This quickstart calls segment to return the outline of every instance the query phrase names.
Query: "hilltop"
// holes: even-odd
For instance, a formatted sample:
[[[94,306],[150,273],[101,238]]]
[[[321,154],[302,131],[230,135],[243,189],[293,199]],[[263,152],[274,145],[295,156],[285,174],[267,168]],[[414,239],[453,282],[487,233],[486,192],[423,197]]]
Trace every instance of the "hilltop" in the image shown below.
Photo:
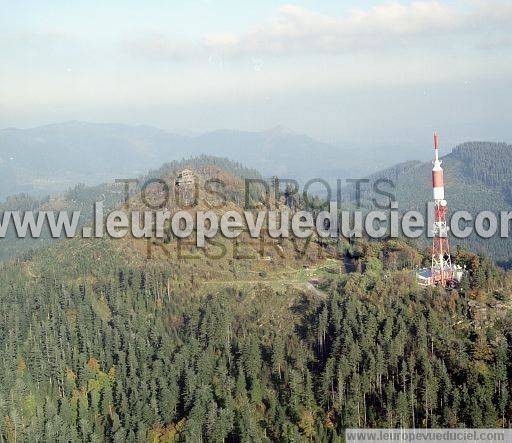
[[[7,211],[67,211],[81,211],[80,228],[92,220],[94,203],[101,200],[106,211],[112,210],[124,204],[125,194],[124,183],[119,183],[108,181],[99,185],[89,186],[82,184],[75,185],[62,192],[57,192],[49,196],[39,197],[23,193],[7,197],[0,205],[0,212]],[[130,175],[131,179],[135,177],[136,183],[130,183],[129,193],[134,196],[141,191],[141,187],[149,180],[156,178],[165,177],[172,181],[180,171],[186,168],[209,168],[213,171],[222,171],[230,176],[234,175],[239,178],[262,178],[256,170],[247,168],[236,162],[223,158],[203,155],[198,157],[165,163],[157,169],[138,175]],[[39,239],[29,237],[22,239],[16,237],[12,226],[5,238],[1,239],[0,260],[16,257],[37,247],[47,245],[53,242],[46,225]]]

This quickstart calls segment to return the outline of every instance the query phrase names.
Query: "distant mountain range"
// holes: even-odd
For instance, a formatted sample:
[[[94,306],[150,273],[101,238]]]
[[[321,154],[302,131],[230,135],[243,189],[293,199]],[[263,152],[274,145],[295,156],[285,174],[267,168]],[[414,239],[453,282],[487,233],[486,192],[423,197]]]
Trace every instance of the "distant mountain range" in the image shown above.
[[[25,192],[39,195],[65,189],[78,183],[92,185],[116,178],[134,177],[169,161],[205,154],[229,158],[261,171],[262,175],[297,179],[302,182],[319,177],[331,181],[340,178],[363,176],[377,170],[377,166],[391,165],[391,157],[386,149],[355,149],[351,146],[340,147],[321,142],[304,135],[294,134],[282,127],[277,127],[261,132],[252,132],[221,130],[194,136],[170,133],[150,126],[133,126],[117,124],[98,124],[72,121],[28,129],[9,128],[0,131],[0,199],[16,193]]]

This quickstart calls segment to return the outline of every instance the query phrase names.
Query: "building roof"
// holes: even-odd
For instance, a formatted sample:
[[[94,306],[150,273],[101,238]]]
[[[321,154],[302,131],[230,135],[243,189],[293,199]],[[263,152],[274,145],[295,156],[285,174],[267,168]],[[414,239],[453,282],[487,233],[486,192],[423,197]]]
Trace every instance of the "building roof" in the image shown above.
[[[417,271],[417,273],[418,277],[425,278],[425,279],[430,278],[432,277],[432,273],[431,268],[423,268]]]

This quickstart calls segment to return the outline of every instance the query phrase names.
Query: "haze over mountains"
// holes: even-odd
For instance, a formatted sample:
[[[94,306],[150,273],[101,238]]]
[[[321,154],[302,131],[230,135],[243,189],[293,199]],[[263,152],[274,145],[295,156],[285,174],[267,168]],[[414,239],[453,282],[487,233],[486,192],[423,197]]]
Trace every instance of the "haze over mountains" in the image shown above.
[[[265,176],[277,175],[282,178],[292,178],[303,182],[319,177],[332,182],[338,178],[359,177],[372,173],[385,166],[391,166],[394,162],[416,157],[411,153],[404,154],[404,150],[398,147],[336,146],[318,141],[307,136],[293,133],[280,126],[260,132],[221,130],[193,136],[172,133],[148,126],[133,126],[118,124],[101,124],[72,121],[28,129],[9,128],[0,131],[0,198],[20,192],[42,194],[65,189],[78,183],[95,184],[116,178],[135,177],[166,162],[203,154],[226,157],[257,169]],[[395,160],[393,152],[398,153]]]

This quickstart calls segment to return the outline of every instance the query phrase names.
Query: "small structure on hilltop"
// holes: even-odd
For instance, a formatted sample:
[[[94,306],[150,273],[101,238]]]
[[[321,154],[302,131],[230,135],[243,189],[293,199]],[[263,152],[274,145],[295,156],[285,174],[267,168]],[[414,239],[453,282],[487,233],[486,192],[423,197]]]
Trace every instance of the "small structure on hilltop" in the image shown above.
[[[177,176],[175,182],[175,197],[177,206],[183,208],[193,206],[198,203],[199,194],[198,185],[199,181],[197,176],[192,171],[188,169],[183,169]]]
[[[175,183],[177,187],[188,185],[194,185],[195,183],[195,177],[194,173],[190,170],[189,169],[185,169],[179,173],[176,179]]]

